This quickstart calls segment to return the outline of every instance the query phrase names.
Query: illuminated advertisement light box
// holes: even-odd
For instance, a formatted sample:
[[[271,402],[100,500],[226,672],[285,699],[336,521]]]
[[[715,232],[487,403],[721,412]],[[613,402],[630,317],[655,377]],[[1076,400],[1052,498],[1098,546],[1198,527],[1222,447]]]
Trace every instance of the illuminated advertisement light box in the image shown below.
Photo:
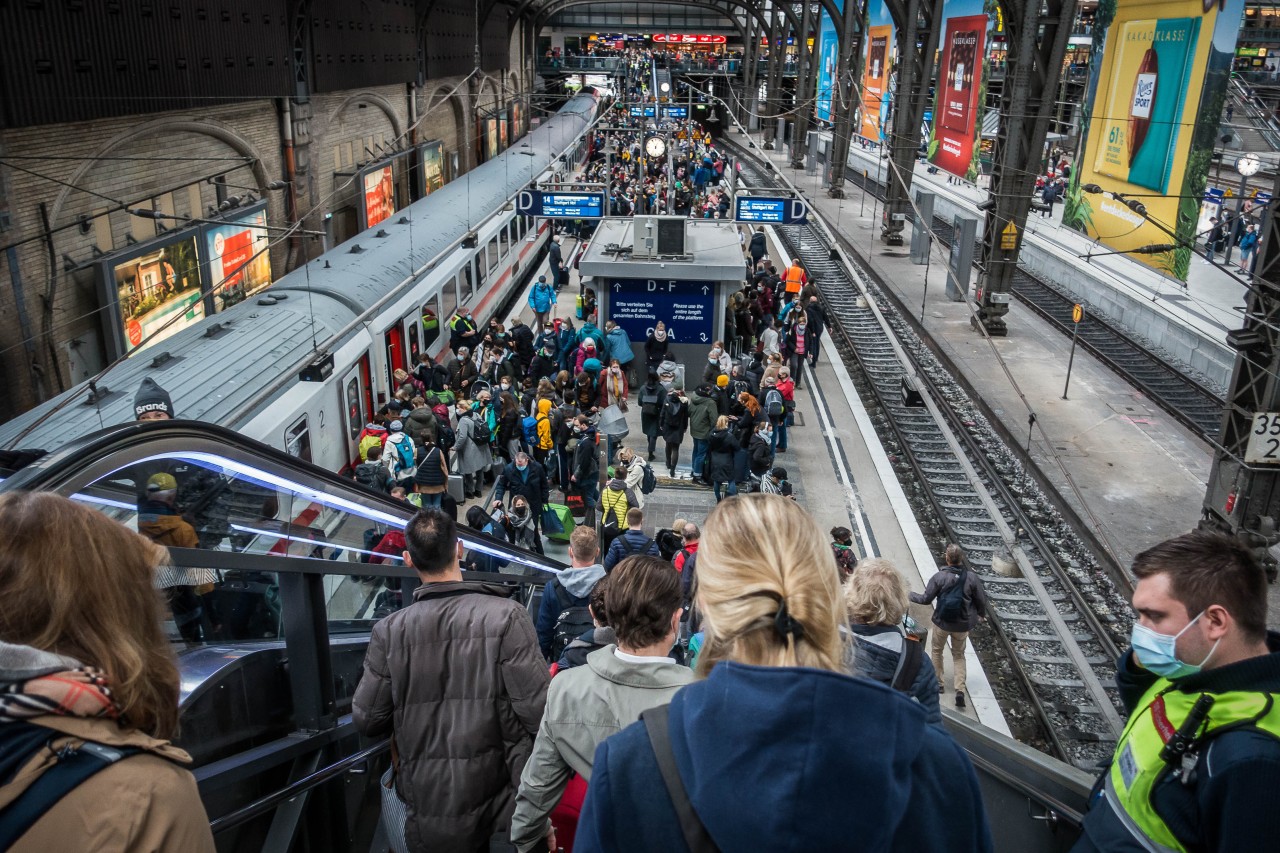
[[[516,200],[517,214],[548,218],[569,219],[601,219],[604,215],[604,196],[600,193],[571,192],[565,193],[539,192],[526,190],[519,193]]]
[[[886,25],[870,26],[868,49],[863,82],[863,99],[860,132],[862,136],[872,139],[880,139],[883,135],[881,125],[882,117],[887,111],[887,96],[890,65],[890,42],[893,38],[893,27]]]
[[[98,287],[103,306],[104,330],[114,358],[161,341],[204,318],[206,313],[201,284],[200,231],[191,227],[107,256],[98,264]]]
[[[360,226],[362,231],[373,227],[390,217],[396,211],[393,172],[392,164],[388,163],[362,172],[360,185],[363,193],[363,221]]]
[[[930,162],[952,174],[962,177],[973,177],[975,152],[982,91],[982,66],[988,17],[980,14],[948,18],[943,41],[939,84],[936,88],[936,122],[933,126],[929,148]]]
[[[251,208],[227,218],[226,224],[204,226],[202,234],[202,243],[208,271],[206,279],[213,302],[214,312],[220,312],[254,295],[272,284],[272,275],[268,248],[270,240],[267,228],[267,205],[264,199]]]

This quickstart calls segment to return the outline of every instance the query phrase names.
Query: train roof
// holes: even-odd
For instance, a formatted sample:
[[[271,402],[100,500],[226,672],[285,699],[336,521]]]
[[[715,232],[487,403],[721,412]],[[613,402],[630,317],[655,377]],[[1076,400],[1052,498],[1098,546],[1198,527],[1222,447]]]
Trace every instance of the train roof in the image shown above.
[[[264,387],[354,320],[484,219],[527,183],[531,167],[535,175],[544,171],[590,121],[597,101],[593,94],[575,96],[561,110],[498,157],[457,178],[372,229],[362,233],[286,275],[257,296],[179,332],[119,362],[97,382],[100,400],[92,404],[87,381],[0,426],[0,447],[52,448],[108,425],[133,420],[132,399],[143,378],[150,376],[169,393],[179,417],[222,424]],[[474,215],[469,224],[466,215],[468,203]],[[156,364],[163,352],[172,358]]]

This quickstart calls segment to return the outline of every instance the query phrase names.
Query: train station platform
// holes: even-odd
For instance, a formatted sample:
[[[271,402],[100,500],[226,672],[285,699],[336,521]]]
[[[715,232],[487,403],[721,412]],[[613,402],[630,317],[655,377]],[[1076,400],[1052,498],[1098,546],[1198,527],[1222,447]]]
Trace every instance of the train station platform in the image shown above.
[[[1223,262],[1221,252],[1212,265],[1201,255],[1192,259],[1186,284],[1125,255],[1105,254],[1111,249],[1061,223],[1063,206],[1057,203],[1046,217],[1033,210],[1029,216],[1021,254],[1021,266],[1034,275],[1060,285],[1090,307],[1189,367],[1219,389],[1228,387],[1235,354],[1225,343],[1226,334],[1241,325],[1248,275],[1237,267],[1238,251],[1229,264]],[[930,173],[926,164],[916,162],[911,192],[921,189],[935,193],[935,215],[949,222],[956,214],[978,218],[978,240],[982,235],[983,218],[976,206],[987,199],[987,187],[948,177],[947,172]],[[890,168],[882,146],[853,146],[850,158],[851,171],[879,184],[888,183]],[[774,157],[790,180],[810,197],[822,197],[821,176],[790,168],[789,157]],[[864,207],[879,216],[883,211],[868,194]],[[853,185],[846,188],[854,202],[864,201]],[[830,146],[829,134],[822,134],[820,144]]]
[[[811,514],[822,533],[840,525],[852,530],[860,555],[888,558],[905,575],[912,590],[921,592],[941,561],[941,555],[933,554],[912,510],[842,362],[823,357],[816,371],[807,370],[802,390],[797,392],[796,426],[789,430],[789,450],[775,456],[775,466],[785,467],[797,501]],[[668,477],[663,461],[664,444],[659,438],[654,466],[659,487],[644,498],[645,530],[650,536],[659,529],[672,527],[678,518],[701,525],[716,502],[711,489],[690,483],[692,440],[686,434],[675,479]],[[955,709],[949,651],[944,663],[947,691],[941,698],[943,705],[1002,733],[1011,733],[994,688],[971,643],[966,654],[968,703],[966,709]],[[629,433],[621,443],[644,456],[647,446],[633,389],[627,420]],[[553,317],[572,318],[580,285],[578,272],[574,269],[553,310]],[[693,393],[704,364],[686,364],[686,392]],[[928,626],[932,608],[913,604],[910,613],[923,628]],[[511,308],[530,324],[534,318],[524,298]],[[576,240],[566,236],[562,247],[567,264],[578,248]],[[643,340],[631,341],[637,357],[643,359]],[[553,543],[547,553],[568,560]]]
[[[788,180],[795,175],[797,188],[880,282],[911,315],[938,352],[986,407],[1029,452],[1032,461],[1126,572],[1137,551],[1196,527],[1212,458],[1212,448],[1083,349],[1076,350],[1069,389],[1065,389],[1071,341],[1016,300],[1010,305],[1008,338],[985,338],[970,322],[972,302],[953,302],[945,296],[947,249],[935,241],[930,267],[911,264],[906,247],[888,247],[878,240],[882,210],[879,200],[848,183],[844,200],[831,199],[802,171],[792,172],[786,152],[765,152],[756,146],[755,155],[769,157]],[[1229,285],[1219,270],[1194,263],[1189,293],[1158,275],[1144,275],[1142,266],[1126,260],[1123,272],[1112,275],[1113,286],[1139,293],[1180,322],[1191,323],[1194,309],[1203,330],[1211,322],[1221,335],[1240,319],[1230,304]],[[1082,274],[1100,263],[1073,256],[1084,253],[1080,235],[1032,215],[1032,238],[1045,243],[1060,243],[1065,265]],[[945,175],[929,175],[916,173],[919,184],[976,210],[977,189],[947,184]],[[1272,624],[1279,624],[1280,599],[1272,591]],[[748,144],[742,133],[729,133],[729,142]],[[909,243],[912,228],[909,222],[904,236]],[[1029,429],[1029,416],[1035,413],[1035,426]]]

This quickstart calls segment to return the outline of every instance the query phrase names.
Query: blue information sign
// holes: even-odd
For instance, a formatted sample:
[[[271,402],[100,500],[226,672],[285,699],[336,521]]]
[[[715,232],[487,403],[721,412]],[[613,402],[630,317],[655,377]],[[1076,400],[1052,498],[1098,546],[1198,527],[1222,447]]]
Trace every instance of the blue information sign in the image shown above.
[[[785,224],[807,224],[807,206],[801,199],[740,196],[736,199],[735,214],[735,221],[739,222]]]
[[[629,115],[633,117],[655,117],[656,113],[656,108],[651,105],[647,106],[631,106],[629,109]]]
[[[518,194],[516,202],[517,212],[521,214],[547,218],[576,219],[598,219],[604,217],[604,201],[603,194],[598,192],[545,192],[526,190]]]
[[[686,281],[662,279],[612,279],[609,283],[609,317],[625,330],[633,342],[643,341],[654,328],[658,320],[663,320],[672,340],[678,343],[706,343],[713,340],[713,330],[715,284],[709,281]]]
[[[663,116],[667,118],[688,118],[688,110],[687,106],[663,106]]]

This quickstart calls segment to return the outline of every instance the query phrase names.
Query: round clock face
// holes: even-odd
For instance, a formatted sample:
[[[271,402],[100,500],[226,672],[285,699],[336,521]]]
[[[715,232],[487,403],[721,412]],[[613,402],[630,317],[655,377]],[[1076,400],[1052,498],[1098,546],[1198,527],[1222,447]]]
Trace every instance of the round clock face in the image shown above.
[[[646,153],[651,157],[657,158],[665,155],[666,146],[665,141],[660,137],[655,136],[649,138],[645,144]]]
[[[1237,160],[1236,169],[1241,175],[1250,176],[1257,174],[1260,170],[1261,166],[1261,161],[1255,156],[1251,154],[1246,154]]]

